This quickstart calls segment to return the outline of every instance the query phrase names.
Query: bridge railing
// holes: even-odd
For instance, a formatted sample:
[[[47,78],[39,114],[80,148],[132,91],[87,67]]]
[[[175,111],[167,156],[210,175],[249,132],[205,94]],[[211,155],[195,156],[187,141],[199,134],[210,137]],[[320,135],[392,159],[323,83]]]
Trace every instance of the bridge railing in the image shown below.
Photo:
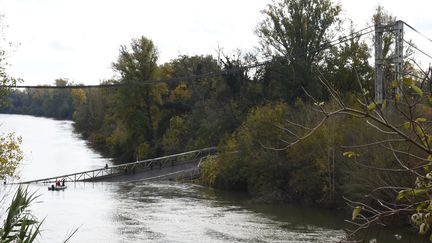
[[[185,152],[166,156],[138,161],[116,165],[105,168],[107,167],[63,175],[40,179],[21,182],[18,184],[41,183],[51,183],[57,180],[64,180],[67,182],[88,181],[92,181],[107,177],[129,174],[133,174],[139,172],[156,168],[163,168],[169,166],[174,166],[180,164],[189,163],[216,152],[216,146],[202,149]]]

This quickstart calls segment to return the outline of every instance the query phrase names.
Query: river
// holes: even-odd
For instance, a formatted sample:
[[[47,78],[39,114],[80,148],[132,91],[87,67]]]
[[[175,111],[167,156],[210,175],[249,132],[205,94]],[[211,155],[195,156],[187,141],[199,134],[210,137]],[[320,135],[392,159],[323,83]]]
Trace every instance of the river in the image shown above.
[[[32,206],[32,212],[40,219],[44,219],[39,242],[60,242],[76,229],[78,230],[69,242],[109,243],[126,242],[337,242],[343,240],[345,236],[343,221],[344,217],[335,212],[296,205],[269,205],[253,203],[246,194],[219,191],[189,183],[167,182],[100,183],[70,183],[65,191],[48,191],[46,185],[32,184],[29,189],[39,195],[38,202]],[[14,132],[23,138],[22,148],[25,154],[24,160],[19,169],[21,180],[27,180],[53,176],[102,167],[112,162],[91,149],[73,130],[73,122],[19,115],[0,115],[0,132]],[[383,239],[377,242],[395,242],[394,233],[387,232],[379,236]],[[14,190],[13,186],[3,186],[1,193]]]

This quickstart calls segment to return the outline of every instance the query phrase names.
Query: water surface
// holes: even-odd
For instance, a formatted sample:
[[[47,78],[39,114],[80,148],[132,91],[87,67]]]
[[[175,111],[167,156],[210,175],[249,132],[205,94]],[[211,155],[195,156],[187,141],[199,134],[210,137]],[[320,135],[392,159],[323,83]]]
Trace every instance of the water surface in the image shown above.
[[[39,219],[45,219],[40,242],[60,242],[77,227],[79,229],[70,242],[101,242],[105,243],[130,242],[338,242],[345,238],[343,217],[335,212],[293,205],[265,205],[253,203],[245,194],[219,191],[193,184],[172,182],[134,182],[132,183],[69,183],[66,191],[48,191],[45,184],[32,184],[28,188],[40,195],[38,202],[32,206],[32,210]],[[20,168],[22,180],[36,179],[102,167],[112,162],[93,151],[73,130],[72,122],[17,115],[0,115],[0,132],[14,132],[23,138],[23,149],[25,153],[25,160]],[[394,238],[391,233],[385,237],[391,239],[378,242],[393,242]],[[0,193],[10,190],[12,186],[3,186]]]

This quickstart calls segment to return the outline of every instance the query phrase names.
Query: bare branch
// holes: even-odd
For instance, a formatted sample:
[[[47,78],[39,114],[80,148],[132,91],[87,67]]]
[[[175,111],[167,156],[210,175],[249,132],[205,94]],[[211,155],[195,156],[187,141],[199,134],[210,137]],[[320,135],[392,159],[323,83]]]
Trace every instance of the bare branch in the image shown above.
[[[309,128],[300,124],[292,122],[293,121],[285,120],[286,122],[290,124],[306,130],[311,130],[311,128]]]
[[[374,128],[384,134],[393,135],[397,135],[397,133],[389,131],[386,131],[380,128],[372,123],[368,120],[366,120],[366,123],[370,126]]]
[[[274,125],[274,124],[272,125],[290,134],[296,138],[296,139],[300,139],[300,137],[295,134],[295,133],[286,128],[282,127],[278,125]]]
[[[366,168],[380,171],[397,172],[407,172],[407,170],[403,169],[394,169],[379,167],[368,165],[366,165],[355,160],[354,159],[354,163],[355,163],[361,166],[362,167]]]
[[[368,143],[369,144],[355,145],[344,145],[340,147],[342,148],[361,148],[366,147],[373,146],[385,143],[394,142],[405,142],[408,140],[404,139],[389,139],[385,140],[379,141]]]
[[[392,153],[397,162],[401,165],[400,166],[408,171],[412,172],[413,173],[419,177],[423,178],[424,176],[420,174],[416,171],[409,168],[401,161],[395,152],[394,153],[393,147],[391,143],[389,143],[389,146]]]
[[[305,135],[281,148],[278,148],[270,147],[263,145],[259,140],[260,146],[266,149],[278,151],[282,151],[287,149],[300,142],[306,139],[316,132],[315,131],[319,129],[324,123],[328,118],[340,112],[340,110],[336,110],[336,111],[328,113],[327,114],[317,125],[308,131]]]

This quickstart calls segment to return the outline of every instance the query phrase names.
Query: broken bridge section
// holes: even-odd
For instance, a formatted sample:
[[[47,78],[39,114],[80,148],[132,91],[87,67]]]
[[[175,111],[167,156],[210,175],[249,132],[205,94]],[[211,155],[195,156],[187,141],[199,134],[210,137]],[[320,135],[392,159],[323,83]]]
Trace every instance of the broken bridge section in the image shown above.
[[[28,181],[21,182],[18,184],[41,183],[52,183],[58,180],[68,182],[77,182],[81,181],[86,182],[104,181],[117,182],[125,182],[160,179],[173,179],[181,177],[196,177],[199,173],[199,164],[202,159],[208,156],[215,154],[217,150],[215,146],[207,148],[180,153],[156,158],[133,162],[107,167],[75,173]]]

